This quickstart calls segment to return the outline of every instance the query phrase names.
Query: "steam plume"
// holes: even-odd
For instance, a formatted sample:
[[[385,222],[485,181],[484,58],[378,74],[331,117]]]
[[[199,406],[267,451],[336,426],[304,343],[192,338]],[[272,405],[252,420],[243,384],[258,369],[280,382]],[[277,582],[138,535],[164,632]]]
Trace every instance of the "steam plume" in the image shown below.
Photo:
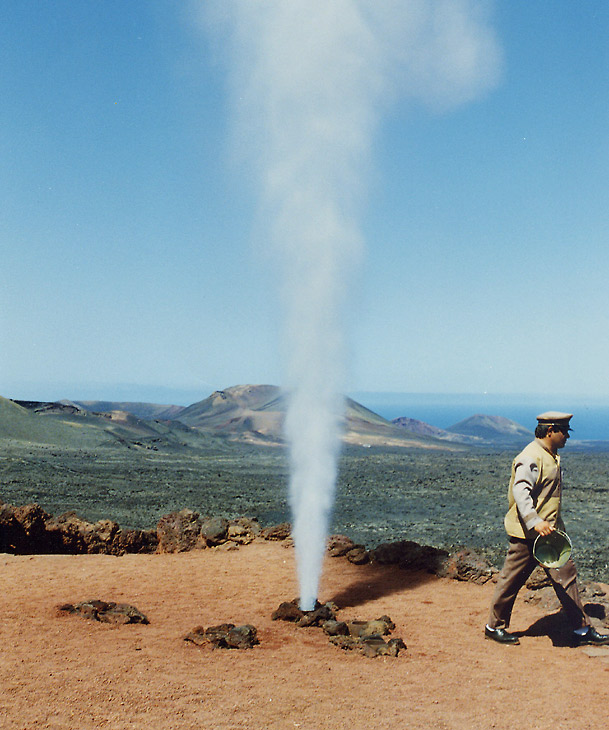
[[[287,349],[287,386],[291,395],[285,430],[291,446],[290,497],[299,574],[301,607],[309,610],[315,603],[335,489],[345,374],[344,316],[350,280],[361,256],[360,214],[372,141],[383,110],[396,95],[406,93],[440,109],[471,99],[494,82],[498,67],[498,52],[484,13],[487,3],[465,0],[217,0],[206,20],[213,29],[223,28],[230,53],[229,62],[239,145],[247,156],[260,190],[261,214],[281,263]]]

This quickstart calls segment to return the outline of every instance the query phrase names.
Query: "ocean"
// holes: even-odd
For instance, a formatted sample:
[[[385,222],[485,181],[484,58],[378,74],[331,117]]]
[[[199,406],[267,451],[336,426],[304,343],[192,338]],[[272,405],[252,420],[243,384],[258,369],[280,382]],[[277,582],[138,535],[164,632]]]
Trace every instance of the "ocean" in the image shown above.
[[[558,396],[538,396],[483,394],[439,394],[372,392],[357,392],[350,395],[353,399],[378,414],[390,420],[400,417],[408,417],[445,429],[475,414],[481,414],[505,417],[533,431],[536,424],[536,416],[544,411],[557,410],[574,414],[571,424],[573,440],[598,440],[609,441],[609,402],[605,397],[600,403],[591,398]]]

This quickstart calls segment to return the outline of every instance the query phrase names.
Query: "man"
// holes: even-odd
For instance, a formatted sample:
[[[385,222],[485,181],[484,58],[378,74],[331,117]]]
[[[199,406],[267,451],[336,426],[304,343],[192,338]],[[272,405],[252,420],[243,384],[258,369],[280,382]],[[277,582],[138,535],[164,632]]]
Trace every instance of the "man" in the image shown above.
[[[510,544],[503,568],[499,576],[492,604],[488,623],[485,628],[485,638],[507,645],[519,644],[519,638],[508,631],[512,610],[518,593],[538,564],[533,555],[533,546],[537,535],[547,536],[556,529],[565,530],[560,514],[562,483],[559,450],[564,447],[569,437],[571,413],[548,412],[537,416],[536,438],[513,461],[508,497],[509,508],[504,521]],[[609,635],[599,634],[590,624],[582,605],[577,586],[577,571],[570,557],[561,568],[544,568],[567,615],[572,629],[572,645],[579,646],[589,644],[598,645],[609,644]]]

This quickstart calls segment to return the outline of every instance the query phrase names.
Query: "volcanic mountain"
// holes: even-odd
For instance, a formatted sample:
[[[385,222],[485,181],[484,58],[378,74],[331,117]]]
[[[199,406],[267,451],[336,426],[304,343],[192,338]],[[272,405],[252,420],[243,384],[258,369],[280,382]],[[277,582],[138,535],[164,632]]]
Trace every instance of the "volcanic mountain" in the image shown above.
[[[287,396],[279,387],[272,385],[238,385],[213,393],[207,398],[186,408],[173,418],[195,429],[231,434],[240,440],[256,442],[280,443],[283,439],[283,424],[287,407]],[[406,432],[382,417],[349,398],[345,398],[344,439],[347,443],[363,445],[387,445],[433,448],[444,447],[441,443],[432,437]]]

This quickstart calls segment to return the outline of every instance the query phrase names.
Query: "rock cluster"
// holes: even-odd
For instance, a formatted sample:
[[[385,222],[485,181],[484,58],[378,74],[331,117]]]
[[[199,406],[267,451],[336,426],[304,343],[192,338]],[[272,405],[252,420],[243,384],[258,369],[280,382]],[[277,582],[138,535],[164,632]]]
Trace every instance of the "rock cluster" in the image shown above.
[[[281,539],[274,537],[266,537],[257,520],[246,517],[230,520],[220,517],[209,517],[203,518],[195,511],[188,509],[183,509],[162,517],[157,526],[158,552],[169,553],[227,545],[239,546],[251,543],[258,536],[268,539]]]
[[[253,626],[248,624],[237,626],[231,623],[226,623],[217,626],[213,626],[206,629],[200,625],[196,627],[184,637],[184,640],[194,643],[199,646],[209,645],[213,648],[242,649],[246,649],[251,648],[259,643],[257,636],[257,629]]]
[[[479,553],[466,547],[451,553],[445,550],[407,540],[381,544],[372,550],[366,550],[363,546],[355,544],[349,537],[342,535],[332,535],[328,541],[328,552],[331,557],[345,557],[351,562],[358,564],[375,563],[383,565],[398,565],[402,570],[424,571],[445,577],[482,584],[493,578],[498,571]]]
[[[271,534],[265,539],[284,539],[289,533],[289,526],[281,526],[263,531],[255,519],[243,517],[233,520],[216,517],[201,518],[197,512],[185,509],[163,516],[154,530],[129,529],[120,527],[116,522],[106,519],[91,523],[70,512],[57,516],[50,515],[38,503],[17,507],[0,502],[0,552],[19,554],[84,554],[101,553],[115,555],[130,553],[180,552],[208,547],[245,545],[249,543],[264,532]]]
[[[119,625],[131,623],[149,624],[149,620],[144,614],[132,605],[122,603],[108,602],[102,600],[94,599],[75,604],[63,604],[57,607],[60,613],[75,614],[87,619]]]
[[[37,554],[60,553],[64,554],[103,553],[117,555],[128,553],[173,553],[208,548],[236,549],[257,539],[280,541],[287,546],[292,546],[291,525],[286,523],[264,528],[253,518],[243,517],[231,520],[221,517],[204,517],[190,509],[182,509],[161,517],[155,530],[123,529],[115,522],[106,519],[92,523],[82,519],[72,512],[55,517],[47,513],[37,504],[15,507],[0,502],[0,551],[19,554]],[[357,565],[373,563],[384,565],[396,565],[405,570],[422,570],[444,577],[483,583],[491,579],[497,571],[483,556],[472,550],[464,548],[450,554],[445,550],[407,540],[381,544],[371,551],[344,535],[332,535],[327,542],[328,553],[331,557],[344,558]]]
[[[291,622],[300,628],[313,627],[320,627],[329,638],[329,642],[345,650],[354,650],[369,658],[380,656],[388,656],[397,657],[400,650],[408,648],[401,638],[393,638],[386,642],[383,637],[395,629],[395,623],[387,616],[383,616],[376,620],[364,621],[357,620],[346,622],[337,619],[338,607],[331,602],[323,604],[317,602],[313,610],[309,611],[304,611],[299,608],[299,598],[281,603],[271,616],[272,620],[281,620]]]
[[[110,520],[102,520],[92,523],[82,519],[72,511],[56,517],[49,514],[37,504],[16,507],[2,503],[0,507],[0,551],[17,554],[65,554],[102,553],[118,555],[128,552],[135,553],[149,553],[157,551],[157,542],[156,531],[131,529],[121,529],[117,523]]]

